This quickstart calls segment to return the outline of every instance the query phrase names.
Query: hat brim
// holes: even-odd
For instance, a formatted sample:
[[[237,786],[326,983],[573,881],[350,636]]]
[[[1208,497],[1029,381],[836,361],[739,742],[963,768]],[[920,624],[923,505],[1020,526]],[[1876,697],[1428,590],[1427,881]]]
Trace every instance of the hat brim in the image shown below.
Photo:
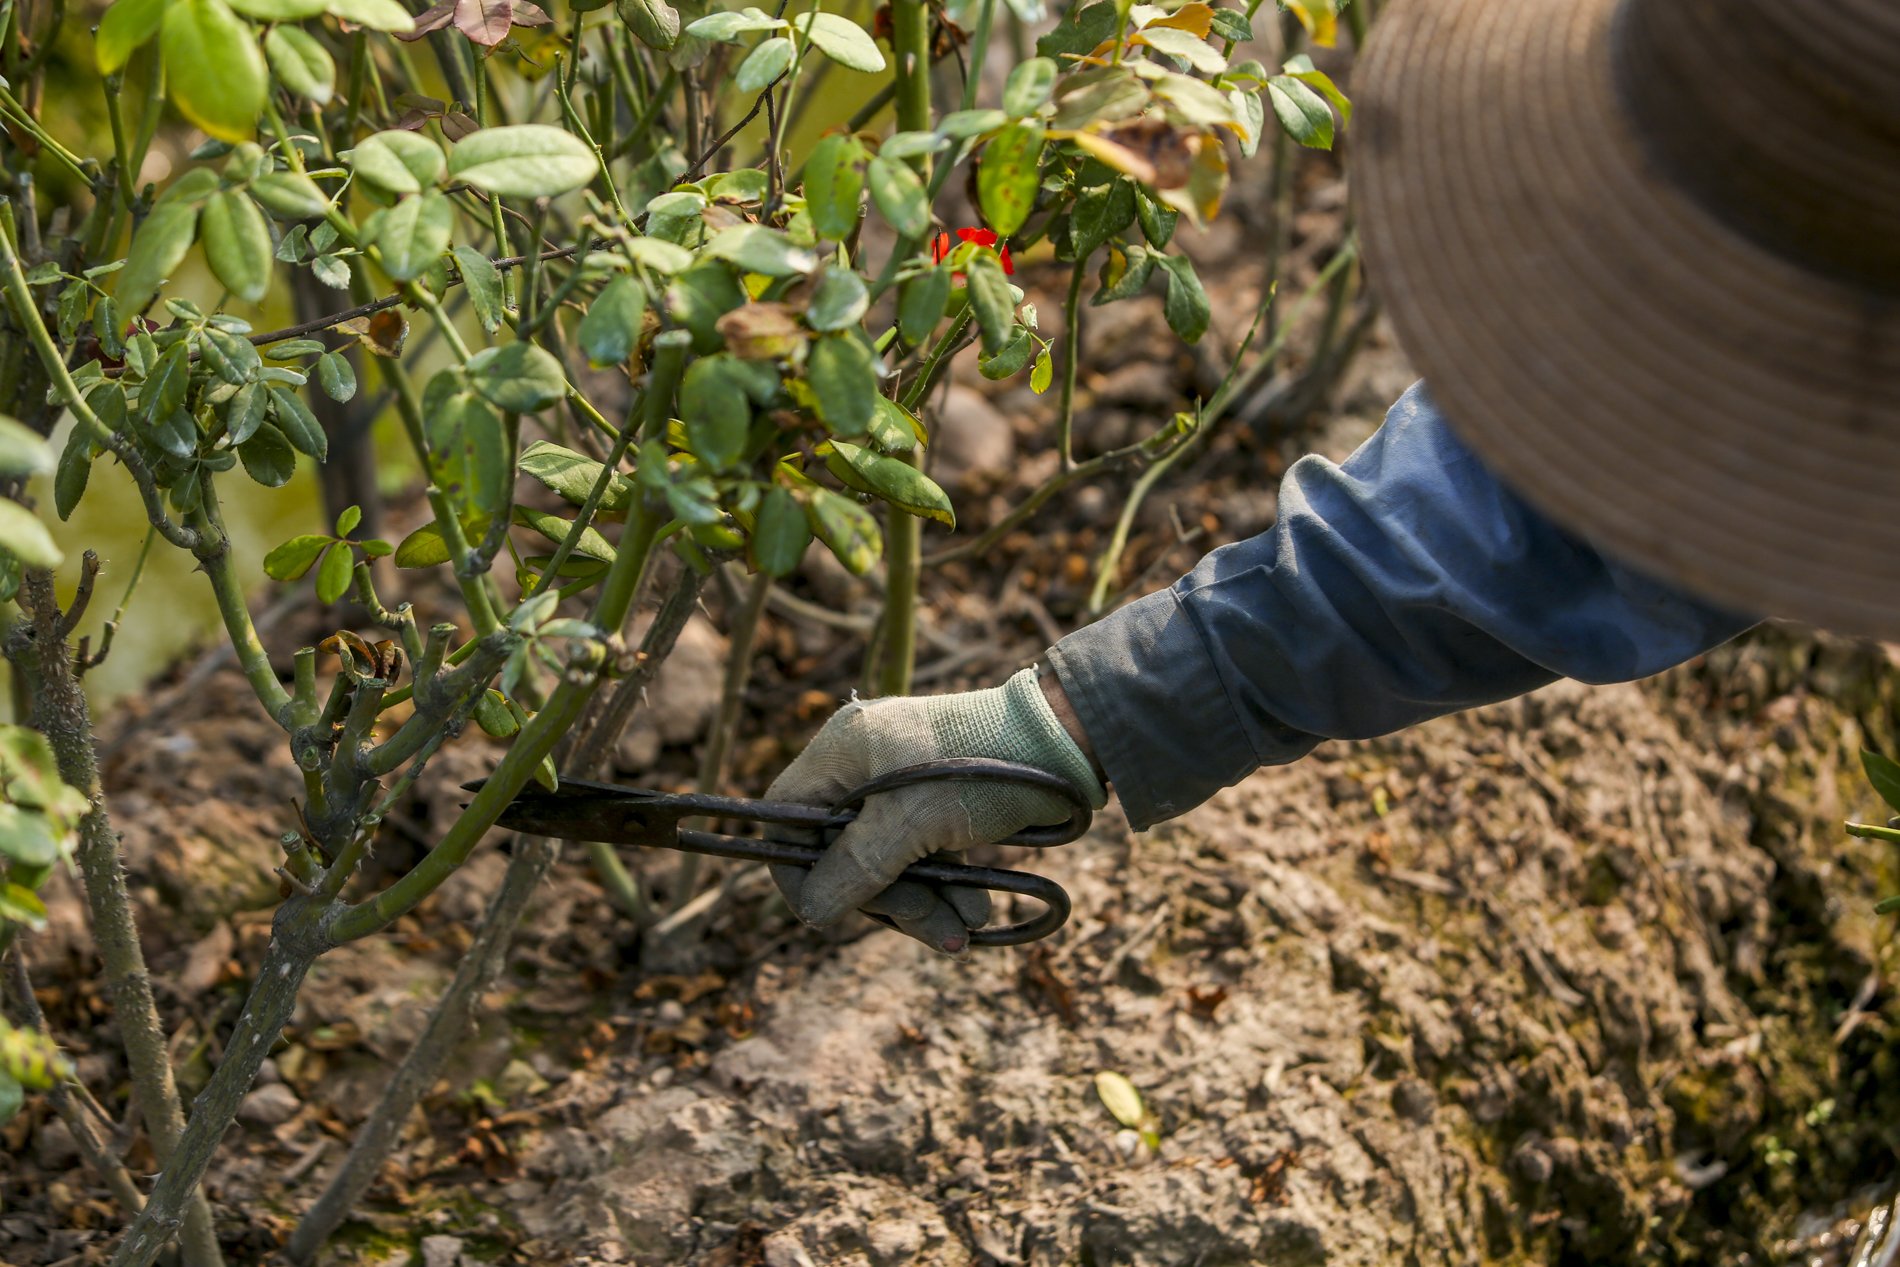
[[[1401,0],[1382,13],[1360,70],[1354,179],[1369,269],[1405,346],[1455,428],[1512,485],[1558,520],[1622,559],[1738,610],[1794,618],[1852,633],[1900,637],[1900,300],[1822,277],[1740,235],[1682,191],[1652,159],[1617,91],[1613,57],[1615,0]]]

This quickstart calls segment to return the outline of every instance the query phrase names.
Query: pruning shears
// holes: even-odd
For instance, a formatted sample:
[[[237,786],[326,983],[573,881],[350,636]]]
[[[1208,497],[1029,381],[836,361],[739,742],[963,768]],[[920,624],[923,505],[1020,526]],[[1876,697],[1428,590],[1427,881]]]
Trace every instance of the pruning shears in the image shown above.
[[[1062,778],[1037,768],[989,758],[941,759],[895,770],[859,786],[830,808],[799,803],[687,793],[667,793],[616,784],[567,779],[552,793],[536,787],[525,790],[504,812],[497,825],[530,834],[619,845],[662,848],[761,863],[812,867],[871,795],[937,780],[1006,782],[1039,788],[1061,797],[1071,808],[1070,817],[1061,824],[1028,828],[998,843],[1042,848],[1069,843],[1086,833],[1093,811]],[[903,880],[1029,896],[1043,904],[1043,912],[1024,922],[972,931],[971,945],[1015,946],[1045,937],[1065,923],[1072,909],[1068,893],[1052,880],[1034,873],[946,862],[931,858],[912,864],[898,877]],[[695,818],[746,821],[765,827],[764,837],[729,835],[682,827],[682,821]],[[820,844],[801,843],[772,832],[773,827],[817,834]],[[894,928],[889,918],[866,912],[874,920]]]

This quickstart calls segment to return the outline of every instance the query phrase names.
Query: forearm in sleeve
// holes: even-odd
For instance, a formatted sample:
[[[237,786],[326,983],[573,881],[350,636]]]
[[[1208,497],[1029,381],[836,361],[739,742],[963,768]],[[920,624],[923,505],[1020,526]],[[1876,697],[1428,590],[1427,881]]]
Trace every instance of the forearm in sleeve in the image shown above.
[[[1493,477],[1452,433],[1421,383],[1395,404],[1382,428],[1343,464],[1304,458],[1282,480],[1275,526],[1255,538],[1215,550],[1183,579],[1064,639],[1050,650],[1050,661],[1131,821],[1138,829],[1185,811],[1259,766],[1297,760],[1325,738],[1354,739],[1385,734],[1438,715],[1510,697],[1566,676],[1596,683],[1637,679],[1679,663],[1741,632],[1753,619],[1719,610],[1619,564],[1550,522]]]

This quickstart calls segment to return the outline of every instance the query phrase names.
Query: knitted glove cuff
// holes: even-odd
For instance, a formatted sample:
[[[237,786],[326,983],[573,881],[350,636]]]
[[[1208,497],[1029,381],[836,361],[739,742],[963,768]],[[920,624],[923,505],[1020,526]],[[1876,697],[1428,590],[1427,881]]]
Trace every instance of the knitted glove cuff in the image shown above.
[[[1031,667],[1018,672],[998,689],[1004,714],[1003,731],[1023,753],[1012,758],[1062,776],[1099,812],[1107,803],[1107,792],[1088,759],[1058,719],[1041,688],[1038,669]]]

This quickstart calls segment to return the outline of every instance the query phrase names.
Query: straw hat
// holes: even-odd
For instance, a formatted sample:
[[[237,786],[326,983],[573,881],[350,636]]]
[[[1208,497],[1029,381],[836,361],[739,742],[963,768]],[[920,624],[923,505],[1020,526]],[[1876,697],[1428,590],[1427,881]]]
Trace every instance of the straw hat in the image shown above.
[[[1880,0],[1395,0],[1382,12],[1358,75],[1356,180],[1369,268],[1406,346],[1455,428],[1513,485],[1555,517],[1624,560],[1741,610],[1801,619],[1849,632],[1900,638],[1900,3]]]

